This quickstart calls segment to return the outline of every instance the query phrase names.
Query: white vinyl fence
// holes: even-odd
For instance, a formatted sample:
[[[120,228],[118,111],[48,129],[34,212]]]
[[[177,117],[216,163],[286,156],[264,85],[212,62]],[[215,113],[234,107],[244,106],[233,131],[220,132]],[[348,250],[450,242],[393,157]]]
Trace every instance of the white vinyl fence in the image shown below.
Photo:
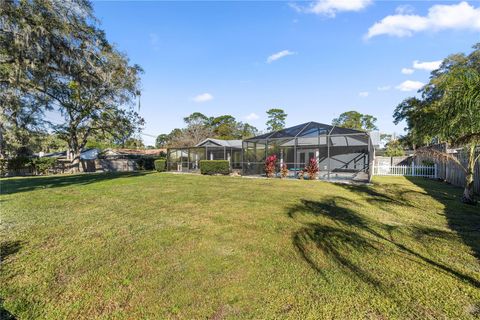
[[[416,165],[408,166],[402,166],[380,165],[375,165],[373,175],[382,176],[413,176],[433,178],[437,178],[437,164],[430,166],[414,166]]]

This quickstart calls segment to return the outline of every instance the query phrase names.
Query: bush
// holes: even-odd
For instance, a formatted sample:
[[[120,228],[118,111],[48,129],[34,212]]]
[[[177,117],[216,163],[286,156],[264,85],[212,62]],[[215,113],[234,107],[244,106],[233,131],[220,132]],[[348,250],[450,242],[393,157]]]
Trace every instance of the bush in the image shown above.
[[[309,163],[305,169],[305,170],[308,174],[308,175],[311,180],[315,179],[317,174],[319,170],[317,162],[315,158],[311,158],[309,161]]]
[[[264,166],[264,170],[266,174],[267,177],[274,177],[276,172],[276,163],[277,159],[276,155],[271,155],[266,158]]]
[[[0,159],[0,177],[5,175],[7,171],[7,159]]]
[[[154,161],[154,164],[156,171],[161,172],[167,171],[166,170],[166,160],[164,159],[158,159]]]
[[[201,174],[211,175],[216,174],[220,174],[227,175],[230,173],[229,162],[228,160],[200,160],[200,168]]]
[[[55,158],[41,157],[43,158],[36,158],[31,161],[36,174],[45,174],[49,172],[47,171],[55,166],[56,160]]]
[[[13,158],[8,160],[7,165],[8,170],[15,171],[16,171],[27,168],[31,166],[31,162],[29,158],[24,156],[18,156],[20,157]]]
[[[280,171],[281,177],[282,178],[286,178],[288,174],[289,171],[286,164],[282,164]]]
[[[152,170],[156,169],[155,165],[155,161],[158,159],[154,157],[142,157],[138,159],[137,163],[139,170]]]

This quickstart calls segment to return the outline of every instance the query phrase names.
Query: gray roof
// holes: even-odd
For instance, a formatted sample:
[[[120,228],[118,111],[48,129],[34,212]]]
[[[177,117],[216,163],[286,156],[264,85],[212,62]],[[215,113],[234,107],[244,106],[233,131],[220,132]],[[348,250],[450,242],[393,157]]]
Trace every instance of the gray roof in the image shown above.
[[[236,148],[242,148],[242,140],[224,140],[211,138],[207,138],[196,145],[196,147],[207,146],[229,147]]]
[[[261,140],[272,139],[291,138],[324,135],[328,134],[333,136],[337,135],[360,134],[366,135],[367,133],[363,131],[324,124],[312,121],[277,131],[267,133],[247,139],[245,140],[253,142]]]

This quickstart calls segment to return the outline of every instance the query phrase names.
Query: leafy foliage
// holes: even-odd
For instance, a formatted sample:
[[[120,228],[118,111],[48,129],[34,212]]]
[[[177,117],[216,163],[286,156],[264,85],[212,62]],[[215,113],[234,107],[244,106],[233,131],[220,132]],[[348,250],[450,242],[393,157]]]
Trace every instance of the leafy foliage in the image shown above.
[[[32,165],[34,169],[37,174],[47,174],[49,169],[53,168],[56,162],[56,158],[45,157],[41,157],[39,158],[35,158],[31,160]]]
[[[201,174],[208,175],[220,174],[224,175],[228,175],[230,172],[230,165],[228,160],[201,160],[199,161]]]
[[[475,150],[480,144],[480,43],[474,46],[474,51],[468,55],[462,54],[455,54],[448,57],[443,61],[439,69],[432,72],[429,83],[420,90],[421,98],[407,98],[395,109],[394,118],[396,123],[405,120],[412,139],[421,145],[431,142],[447,142],[454,145],[465,146],[468,156],[468,162],[466,166],[458,162],[453,161],[464,169],[466,173],[463,202],[473,203],[473,184],[475,164],[479,158],[475,154]],[[446,155],[441,155],[436,151],[430,151],[420,150],[439,159],[445,158]]]
[[[339,117],[332,120],[332,125],[341,127],[354,129],[358,130],[369,131],[377,130],[378,129],[375,124],[377,120],[376,118],[370,115],[360,113],[356,111],[349,111],[341,114]]]
[[[158,148],[162,148],[166,147],[168,142],[169,136],[166,134],[161,134],[157,136],[155,143],[155,147]]]
[[[139,94],[139,76],[142,71],[139,66],[129,64],[128,58],[113,47],[107,40],[104,32],[99,28],[89,2],[82,0],[66,1],[2,1],[2,32],[0,38],[3,59],[0,68],[2,98],[6,101],[7,116],[8,124],[2,127],[2,132],[6,131],[8,126],[31,131],[43,124],[38,121],[46,110],[59,113],[65,119],[64,123],[47,123],[59,136],[67,142],[78,164],[80,152],[92,134],[108,135],[118,140],[124,141],[142,125],[143,121],[133,109],[133,102]],[[19,118],[25,121],[25,125],[19,126],[16,122]],[[17,116],[26,113],[27,118]]]
[[[164,159],[158,159],[154,161],[155,170],[159,172],[163,172],[166,171],[166,160]]]
[[[288,169],[286,164],[282,164],[282,165],[280,170],[281,178],[286,178],[288,175],[289,170]]]
[[[275,154],[268,156],[265,161],[264,168],[264,169],[266,176],[270,178],[275,176],[276,172],[276,168],[277,156]]]
[[[387,145],[385,153],[385,156],[391,157],[402,156],[405,154],[401,144],[399,140],[391,140]]]
[[[317,173],[318,175],[319,169],[318,164],[316,159],[312,157],[313,158],[310,158],[309,162],[305,169],[306,172],[308,173],[309,179],[313,180],[316,179]]]
[[[7,165],[7,169],[10,170],[15,171],[27,168],[28,167],[30,167],[31,163],[31,161],[29,157],[23,156],[17,156],[19,157],[12,158],[8,160]]]
[[[231,115],[223,115],[216,117],[209,117],[199,112],[195,112],[184,118],[184,120],[186,127],[182,129],[177,128],[173,130],[168,134],[162,134],[157,137],[157,147],[191,147],[208,138],[227,139],[225,140],[236,139],[244,139],[255,135],[259,132],[255,127],[247,123],[239,122]]]
[[[156,158],[154,157],[145,156],[140,158],[137,161],[137,163],[139,170],[153,170],[157,168],[155,168],[155,164]]]
[[[285,122],[287,115],[284,111],[283,109],[273,108],[274,109],[270,109],[265,113],[267,113],[268,119],[266,123],[268,132],[269,131],[277,131],[282,129],[285,128]]]

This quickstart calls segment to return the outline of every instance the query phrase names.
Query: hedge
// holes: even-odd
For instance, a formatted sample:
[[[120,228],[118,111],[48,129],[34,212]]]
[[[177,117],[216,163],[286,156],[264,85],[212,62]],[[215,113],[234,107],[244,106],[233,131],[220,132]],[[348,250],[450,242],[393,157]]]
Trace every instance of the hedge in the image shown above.
[[[154,161],[155,169],[160,172],[166,171],[166,160],[164,159],[159,159]]]
[[[49,169],[50,169],[54,167],[57,160],[56,158],[42,157],[40,158],[35,158],[34,160],[33,158],[31,162],[37,174],[47,174]]]
[[[154,162],[159,158],[152,157],[148,157],[142,157],[137,160],[138,169],[141,170],[153,170],[155,169],[155,165]]]
[[[201,174],[211,175],[216,174],[220,174],[227,175],[230,173],[229,162],[228,160],[202,160],[198,163],[200,163],[200,168]]]

